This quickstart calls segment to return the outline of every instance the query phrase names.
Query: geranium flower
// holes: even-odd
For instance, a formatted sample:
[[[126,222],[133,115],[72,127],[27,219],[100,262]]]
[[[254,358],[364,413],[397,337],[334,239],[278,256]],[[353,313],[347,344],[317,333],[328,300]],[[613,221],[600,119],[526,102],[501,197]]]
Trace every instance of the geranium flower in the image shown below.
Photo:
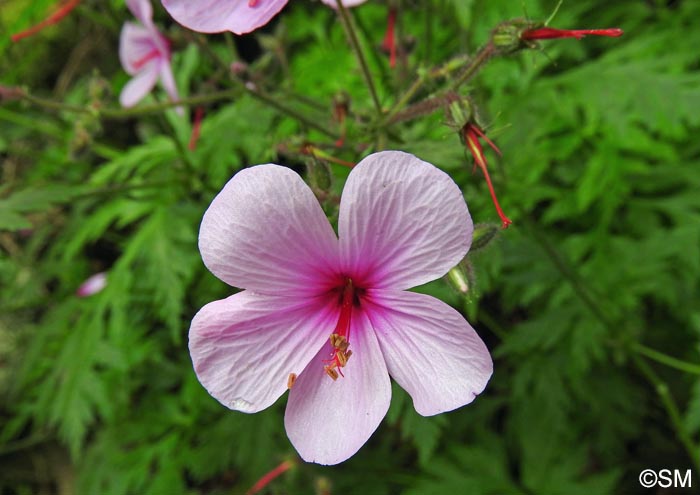
[[[125,86],[120,95],[120,103],[125,107],[130,107],[135,105],[151,91],[159,79],[162,85],[170,97],[174,101],[179,99],[170,61],[170,53],[169,42],[155,27],[152,20],[152,7],[149,0],[127,0],[128,7],[141,24],[126,22],[121,30],[119,53],[121,63],[126,72],[134,77]]]
[[[265,25],[284,8],[289,0],[161,0],[165,8],[176,21],[187,28],[196,31],[206,33],[214,33],[229,31],[239,35],[251,32]],[[357,5],[367,0],[345,0],[344,5],[350,7]],[[336,6],[335,0],[323,0],[327,5]]]
[[[405,290],[442,276],[468,253],[474,227],[461,191],[447,174],[409,154],[394,150],[369,155],[351,171],[341,198],[337,237],[311,190],[294,171],[272,164],[255,166],[237,173],[216,197],[204,215],[199,234],[199,246],[205,266],[221,280],[246,290],[203,307],[194,317],[189,334],[189,348],[197,376],[208,392],[228,408],[252,414],[269,407],[290,387],[285,417],[287,436],[305,461],[336,465],[353,455],[371,436],[388,410],[391,393],[390,376],[412,396],[416,412],[429,417],[468,404],[483,390],[492,373],[492,362],[486,346],[459,312],[434,297]]]

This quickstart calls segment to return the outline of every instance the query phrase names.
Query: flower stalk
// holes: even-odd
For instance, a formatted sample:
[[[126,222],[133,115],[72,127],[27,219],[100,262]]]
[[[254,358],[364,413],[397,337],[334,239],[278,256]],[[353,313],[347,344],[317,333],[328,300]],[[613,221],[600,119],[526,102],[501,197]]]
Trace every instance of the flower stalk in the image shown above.
[[[337,8],[341,22],[346,32],[352,49],[358,61],[368,89],[372,98],[376,112],[379,116],[383,113],[382,108],[374,82],[356,32],[351,15],[343,4],[342,0],[336,0],[337,4]]]

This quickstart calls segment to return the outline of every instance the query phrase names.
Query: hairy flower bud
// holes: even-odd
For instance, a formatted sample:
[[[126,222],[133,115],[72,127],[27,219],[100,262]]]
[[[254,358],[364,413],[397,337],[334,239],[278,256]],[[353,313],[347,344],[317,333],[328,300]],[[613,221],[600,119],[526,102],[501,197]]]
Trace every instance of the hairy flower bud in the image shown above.
[[[499,54],[510,54],[530,46],[522,40],[521,33],[526,30],[537,26],[530,22],[520,19],[515,19],[499,24],[493,31],[491,37],[491,41]]]
[[[497,224],[491,223],[479,223],[474,226],[474,229],[471,250],[473,252],[483,249],[489,245],[497,236],[501,230]]]
[[[458,131],[464,128],[467,124],[473,120],[474,114],[474,109],[471,101],[467,98],[461,98],[450,102],[446,108],[446,112],[447,124]]]
[[[460,294],[463,295],[467,295],[472,286],[472,270],[469,264],[464,260],[454,267],[445,275],[445,279],[450,287]]]

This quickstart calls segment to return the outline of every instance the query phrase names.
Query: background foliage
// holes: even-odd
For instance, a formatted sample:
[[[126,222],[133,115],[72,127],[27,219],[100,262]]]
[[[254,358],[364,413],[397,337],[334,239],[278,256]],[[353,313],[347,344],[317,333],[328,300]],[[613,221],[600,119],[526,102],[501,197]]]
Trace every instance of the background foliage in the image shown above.
[[[87,1],[61,23],[15,45],[0,38],[0,83],[6,87],[18,85],[53,102],[98,110],[80,112],[11,100],[0,108],[0,494],[237,494],[284,459],[297,459],[281,424],[285,399],[256,416],[228,411],[205,392],[194,375],[186,346],[189,321],[200,307],[233,291],[204,269],[196,245],[199,220],[214,195],[239,168],[259,163],[280,162],[304,172],[309,161],[300,143],[313,142],[336,157],[354,162],[376,147],[368,140],[372,101],[335,12],[317,3],[295,1],[265,30],[241,38],[225,35],[200,36],[181,29],[155,4],[156,19],[174,41],[174,70],[181,95],[207,95],[226,88],[230,96],[208,103],[197,147],[190,151],[191,119],[168,109],[108,115],[127,79],[116,56],[120,26],[131,17],[121,0]],[[301,463],[267,488],[269,493],[548,494],[639,493],[638,474],[644,468],[696,468],[700,463],[700,365],[700,329],[700,142],[699,1],[566,1],[552,25],[569,28],[622,27],[623,38],[552,41],[515,55],[493,59],[466,87],[504,158],[488,155],[501,202],[514,223],[486,248],[469,256],[474,283],[465,298],[438,281],[422,288],[463,310],[495,355],[495,373],[484,394],[468,407],[430,419],[417,416],[407,395],[396,386],[389,415],[367,445],[352,459],[334,468]],[[387,4],[373,0],[353,11],[383,106],[389,108],[412,81],[417,69],[435,66],[455,55],[473,53],[500,21],[518,17],[546,19],[557,3],[549,0],[404,0],[400,2],[398,31],[405,53],[393,71],[379,48],[386,28]],[[384,146],[409,151],[447,171],[462,186],[475,222],[497,222],[487,189],[441,111],[392,127]],[[352,103],[346,147],[332,148],[333,139],[275,108],[228,77],[228,63],[243,59],[249,66],[242,79],[335,133],[331,100],[343,91]],[[54,2],[9,0],[0,9],[0,32],[16,32],[44,18]],[[74,291],[89,275],[107,270],[108,287],[90,298],[77,298]],[[331,191],[320,192],[331,212],[348,170],[334,163]],[[434,80],[415,97],[417,102],[442,86]],[[166,101],[159,89],[143,106]]]

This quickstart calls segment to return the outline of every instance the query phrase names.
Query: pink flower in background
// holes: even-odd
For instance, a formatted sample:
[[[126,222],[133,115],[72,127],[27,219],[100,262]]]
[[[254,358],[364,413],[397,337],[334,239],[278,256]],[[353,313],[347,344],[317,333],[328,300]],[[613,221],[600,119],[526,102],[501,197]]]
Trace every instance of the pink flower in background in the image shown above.
[[[289,387],[290,391],[285,417],[286,432],[303,460],[332,465],[351,457],[371,436],[388,410],[391,395],[390,374],[411,396],[418,414],[430,416],[468,404],[484,389],[493,371],[488,349],[460,313],[434,297],[405,290],[442,276],[465,256],[471,244],[473,225],[461,191],[447,174],[409,154],[392,150],[368,156],[351,171],[342,194],[337,237],[311,190],[294,171],[272,164],[251,167],[236,174],[216,197],[204,215],[198,242],[204,263],[220,280],[246,290],[203,307],[194,317],[189,334],[189,346],[196,374],[209,393],[229,408],[252,414],[271,406]]]
[[[76,295],[79,297],[88,297],[95,294],[100,292],[106,287],[107,283],[107,272],[100,272],[91,276],[83,282],[80,286],[76,291]]]
[[[284,8],[289,0],[161,0],[165,8],[176,21],[187,28],[196,31],[206,33],[214,33],[229,31],[239,35],[251,32],[265,25]],[[351,7],[360,4],[367,0],[344,0],[344,6]],[[337,7],[335,0],[322,0],[329,6]]]
[[[151,91],[159,79],[162,85],[170,97],[174,101],[179,99],[170,61],[170,52],[168,40],[157,30],[152,21],[152,8],[149,0],[127,0],[128,7],[141,24],[126,22],[123,27],[120,37],[119,57],[122,65],[127,73],[134,77],[125,86],[120,95],[120,103],[125,107],[130,107],[135,105]]]

